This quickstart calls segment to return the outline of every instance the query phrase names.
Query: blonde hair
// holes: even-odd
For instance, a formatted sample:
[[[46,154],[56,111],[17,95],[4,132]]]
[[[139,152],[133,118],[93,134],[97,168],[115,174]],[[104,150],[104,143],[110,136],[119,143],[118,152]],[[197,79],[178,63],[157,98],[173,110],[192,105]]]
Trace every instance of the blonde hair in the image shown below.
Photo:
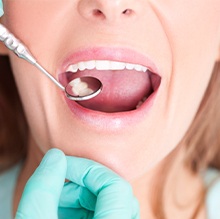
[[[220,169],[220,62],[217,62],[214,67],[213,73],[208,87],[197,114],[191,126],[182,142],[187,148],[187,152],[185,161],[190,170],[196,173],[200,170],[209,167]]]

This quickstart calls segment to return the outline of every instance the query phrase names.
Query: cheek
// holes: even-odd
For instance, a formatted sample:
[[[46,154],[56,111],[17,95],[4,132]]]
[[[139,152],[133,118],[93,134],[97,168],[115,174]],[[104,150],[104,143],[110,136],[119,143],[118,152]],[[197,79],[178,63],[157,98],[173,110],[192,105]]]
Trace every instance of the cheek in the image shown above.
[[[210,79],[220,43],[220,1],[213,1],[213,4],[208,4],[207,1],[196,1],[191,2],[187,1],[182,2],[183,7],[179,7],[180,3],[179,1],[174,1],[164,10],[160,14],[166,32],[169,40],[172,52],[172,72],[167,91],[166,115],[168,119],[168,130],[172,130],[179,136],[187,130],[196,113]]]
[[[13,68],[14,75],[20,96],[24,109],[26,117],[32,133],[37,136],[44,136],[44,137],[48,135],[47,127],[45,125],[46,118],[45,116],[45,112],[43,108],[43,106],[41,94],[41,85],[42,81],[40,76],[39,78],[39,72],[34,72],[32,66],[13,55],[10,58],[11,62],[12,70]],[[39,139],[38,137],[35,139]]]

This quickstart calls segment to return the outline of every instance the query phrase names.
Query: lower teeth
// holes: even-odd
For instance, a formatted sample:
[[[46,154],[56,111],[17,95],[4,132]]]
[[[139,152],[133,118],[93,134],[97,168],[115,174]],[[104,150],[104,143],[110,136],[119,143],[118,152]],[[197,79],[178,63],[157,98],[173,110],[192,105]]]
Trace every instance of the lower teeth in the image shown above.
[[[143,99],[139,101],[136,107],[137,110],[140,106],[141,107],[142,104],[146,101],[147,97],[144,97]]]

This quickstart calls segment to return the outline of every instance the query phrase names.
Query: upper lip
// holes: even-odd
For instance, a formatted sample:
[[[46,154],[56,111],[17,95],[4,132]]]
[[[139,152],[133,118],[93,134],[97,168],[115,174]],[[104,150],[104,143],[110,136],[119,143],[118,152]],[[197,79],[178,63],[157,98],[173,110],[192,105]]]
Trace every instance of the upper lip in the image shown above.
[[[134,50],[129,49],[125,48],[118,48],[110,47],[112,48],[104,47],[94,47],[90,48],[87,48],[78,50],[67,55],[62,62],[60,67],[58,70],[58,74],[66,71],[69,65],[75,64],[83,61],[96,60],[107,60],[114,61],[123,62],[141,65],[144,66],[152,72],[156,74],[160,75],[158,68],[152,60],[146,55],[144,55]]]

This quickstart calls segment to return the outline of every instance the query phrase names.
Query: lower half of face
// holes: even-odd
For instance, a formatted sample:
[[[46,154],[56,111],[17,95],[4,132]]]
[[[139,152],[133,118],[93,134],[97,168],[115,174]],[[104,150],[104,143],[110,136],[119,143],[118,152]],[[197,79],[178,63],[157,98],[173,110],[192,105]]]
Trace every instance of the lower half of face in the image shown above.
[[[19,0],[5,2],[5,25],[27,45],[34,55],[47,70],[64,85],[76,77],[82,75],[98,77],[103,83],[103,90],[101,94],[92,100],[81,102],[68,101],[64,93],[35,68],[21,60],[11,54],[11,61],[15,77],[33,136],[38,146],[44,151],[52,147],[60,148],[68,155],[90,158],[106,165],[126,178],[131,180],[143,174],[161,160],[175,148],[189,127],[196,113],[210,78],[220,41],[220,7],[220,2],[216,0],[212,1],[212,6],[206,0],[186,1],[169,1],[169,5],[163,1],[131,1],[123,0],[114,2],[110,0],[105,4],[98,0],[93,2],[85,0],[71,1],[43,1],[33,0],[30,2]]]

